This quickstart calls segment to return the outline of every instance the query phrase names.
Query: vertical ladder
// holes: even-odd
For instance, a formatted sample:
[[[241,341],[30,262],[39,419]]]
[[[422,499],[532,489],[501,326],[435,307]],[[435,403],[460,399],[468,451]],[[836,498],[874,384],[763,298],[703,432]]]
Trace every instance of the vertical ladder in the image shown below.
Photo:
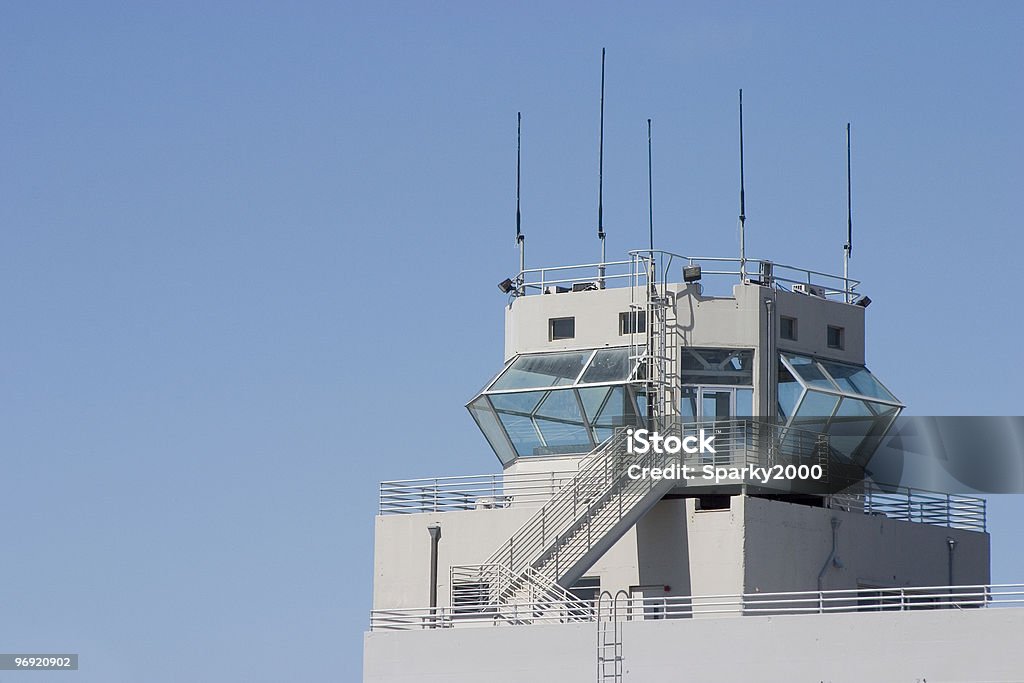
[[[620,590],[613,597],[609,591],[603,591],[598,600],[596,620],[597,634],[597,661],[598,665],[597,678],[598,683],[619,682],[623,681],[623,659],[622,624],[618,612],[620,595],[628,601],[629,597],[625,591]]]
[[[631,341],[634,350],[633,358],[641,361],[639,367],[642,372],[648,386],[649,419],[656,423],[666,423],[668,418],[678,415],[678,406],[680,381],[677,363],[679,351],[679,344],[675,337],[677,329],[674,301],[670,299],[668,287],[668,272],[671,265],[672,257],[661,252],[632,252],[632,290],[630,307],[634,317]],[[636,317],[643,310],[646,317],[646,336],[642,340],[637,334]]]

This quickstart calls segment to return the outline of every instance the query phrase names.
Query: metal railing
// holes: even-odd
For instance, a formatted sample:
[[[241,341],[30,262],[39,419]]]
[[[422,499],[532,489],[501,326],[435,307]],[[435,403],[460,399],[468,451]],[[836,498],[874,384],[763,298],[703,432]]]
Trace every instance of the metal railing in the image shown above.
[[[493,604],[502,596],[514,595],[515,599],[508,602],[519,602],[533,605],[555,603],[568,607],[570,613],[581,613],[590,610],[590,606],[544,575],[531,568],[517,575],[511,574],[505,566],[498,564],[456,565],[451,567],[450,576],[453,609],[476,614],[480,608]]]
[[[961,610],[1021,607],[1024,603],[1024,584],[988,584],[980,585],[862,588],[858,589],[717,595],[620,598],[614,618],[627,621],[744,616],[775,616],[862,612],[884,612],[952,609]],[[579,599],[568,601],[548,600],[501,605],[484,605],[471,612],[456,607],[371,610],[370,630],[410,630],[467,626],[514,625],[592,621],[597,617],[593,608],[581,609]]]
[[[598,289],[636,285],[636,277],[640,278],[641,284],[646,281],[652,258],[654,262],[654,271],[660,283],[682,283],[682,266],[701,265],[702,283],[740,282],[740,259],[732,257],[687,256],[662,250],[635,250],[630,252],[631,260],[568,265],[527,269],[518,274],[515,283],[515,291],[519,296],[569,291],[575,287],[583,289]],[[790,291],[797,285],[805,285],[821,289],[825,297],[849,302],[857,295],[856,288],[862,283],[852,278],[760,259],[746,259],[747,280],[753,283]]]
[[[406,514],[515,507],[534,508],[543,506],[578,473],[574,470],[541,473],[495,474],[388,481],[380,483],[379,514]],[[977,497],[896,486],[882,486],[866,480],[856,490],[828,495],[828,507],[883,516],[892,519],[972,531],[984,532],[987,528],[986,500]],[[772,426],[769,439],[769,426],[749,421],[714,423],[719,453],[712,456],[687,456],[687,464],[710,464],[718,466],[766,465],[773,457],[792,462],[817,447],[816,434],[791,429],[788,437],[782,441],[784,428]],[[577,462],[582,470],[605,451],[599,449]],[[702,423],[688,423],[685,428],[698,428]]]
[[[870,481],[864,481],[862,492],[834,494],[828,498],[830,507],[879,515],[892,519],[972,531],[985,532],[987,528],[986,500],[980,498],[962,495],[936,492],[913,488],[893,486],[882,487]]]
[[[389,481],[380,482],[379,514],[406,514],[428,512],[442,512],[527,506],[539,506],[549,499],[570,479],[577,473],[573,470],[558,472],[478,475]]]
[[[491,474],[385,481],[380,483],[378,514],[406,514],[516,507],[538,507],[547,502],[594,459],[605,452],[602,446],[578,460],[577,469],[536,473]],[[818,434],[793,428],[788,429],[752,420],[684,422],[682,428],[689,430],[707,429],[714,432],[718,454],[702,457],[687,457],[686,463],[737,466],[758,464],[767,465],[777,458],[789,461],[800,455],[815,452],[820,443]]]

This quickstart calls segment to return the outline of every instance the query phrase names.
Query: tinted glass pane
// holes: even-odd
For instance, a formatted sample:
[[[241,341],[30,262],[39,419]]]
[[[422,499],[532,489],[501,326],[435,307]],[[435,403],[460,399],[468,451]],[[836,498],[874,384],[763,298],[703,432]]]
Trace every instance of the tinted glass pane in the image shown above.
[[[844,345],[844,332],[843,328],[828,326],[827,331],[827,345],[831,348],[842,349]]]
[[[751,385],[753,374],[753,350],[716,349],[708,348],[682,348],[681,369],[684,383],[692,384]]]
[[[821,369],[813,359],[805,357],[786,355],[787,359],[803,381],[809,386],[814,386],[834,390],[838,389],[824,374]]]
[[[808,391],[798,408],[795,417],[797,421],[819,418],[828,418],[834,410],[838,401],[836,396],[814,391]]]
[[[492,448],[503,464],[508,464],[515,458],[515,454],[505,436],[504,431],[484,397],[480,397],[469,405],[469,409],[474,419]]]
[[[543,436],[545,443],[544,454],[578,453],[587,453],[594,447],[588,436],[586,427],[581,423],[568,423],[538,418],[536,422]]]
[[[727,419],[731,417],[731,402],[732,392],[729,390],[704,390],[701,395],[701,401],[702,419],[708,420]]]
[[[619,313],[620,334],[624,335],[636,333],[644,333],[646,330],[646,312],[642,310]]]
[[[863,367],[827,361],[821,361],[824,368],[836,381],[836,382],[845,393],[852,393],[895,402],[897,401],[893,395],[885,389],[869,371]]]
[[[683,387],[681,390],[681,396],[680,415],[684,422],[696,421],[697,417],[697,389],[690,387]]]
[[[595,426],[606,428],[611,428],[627,426],[634,426],[638,424],[638,418],[635,407],[630,401],[625,386],[615,386],[611,391],[606,401],[601,407],[600,411],[592,421]]]
[[[598,350],[582,377],[582,383],[592,383],[618,381],[627,381],[631,369],[629,358],[630,352],[628,348],[614,348]]]
[[[780,321],[780,334],[781,338],[789,340],[797,340],[796,319],[783,316]]]
[[[522,414],[528,416],[532,414],[540,402],[546,395],[547,392],[539,391],[521,392],[490,395],[491,402],[495,409],[500,413],[504,412]]]
[[[510,414],[499,413],[499,417],[516,451],[519,456],[529,456],[543,454],[542,443],[531,418]]]
[[[547,392],[520,392],[522,393],[496,394],[489,397],[502,424],[518,455],[525,456],[543,454],[543,444],[538,433],[531,415]]]
[[[852,457],[860,446],[871,430],[873,425],[874,415],[863,402],[855,399],[843,398],[835,415],[828,429],[830,446],[844,456]]]
[[[550,391],[541,403],[536,411],[535,415],[560,420],[565,420],[582,423],[582,418],[578,402],[572,389],[564,389],[562,390]]]
[[[492,386],[491,390],[534,388],[571,384],[579,374],[590,355],[590,351],[543,354],[520,355]]]
[[[565,318],[558,318],[549,320],[550,330],[550,340],[565,339],[570,339],[575,337],[575,320],[571,317]]]
[[[613,387],[591,387],[589,388],[582,388],[577,391],[583,404],[585,413],[588,420],[595,422],[604,403]]]
[[[752,389],[736,389],[736,417],[753,417],[753,393]]]
[[[780,417],[787,418],[792,416],[795,410],[797,402],[799,399],[803,388],[780,359],[778,370],[778,406]]]

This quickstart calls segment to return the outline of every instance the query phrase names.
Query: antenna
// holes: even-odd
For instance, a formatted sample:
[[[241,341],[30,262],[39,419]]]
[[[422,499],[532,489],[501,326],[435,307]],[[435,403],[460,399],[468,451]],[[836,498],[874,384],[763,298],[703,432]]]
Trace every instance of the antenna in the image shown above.
[[[519,249],[520,263],[520,278],[525,270],[525,237],[522,232],[521,227],[521,215],[520,200],[521,178],[521,112],[517,112],[517,156],[516,179],[516,241]]]
[[[849,262],[852,252],[852,201],[851,168],[851,126],[849,121],[846,126],[847,150],[847,174],[848,224],[847,239],[844,245],[844,287],[846,291],[844,295],[845,302],[850,303],[851,298],[849,290]]]
[[[743,111],[742,88],[739,91],[739,139],[740,161],[740,203],[739,226],[740,252],[740,277],[742,283],[746,281],[745,233],[745,190],[744,167],[743,119]]]
[[[601,79],[600,112],[599,153],[599,191],[598,214],[598,239],[600,240],[601,252],[599,271],[599,278],[600,286],[603,287],[604,283],[606,254],[605,245],[605,234],[603,226],[603,140],[604,118],[605,72],[605,48],[602,48],[601,61]]]
[[[648,127],[648,162],[649,208],[649,245],[652,268],[652,274],[654,273],[653,266],[654,244],[653,219],[653,192],[652,169],[652,121],[649,117],[647,121]]]

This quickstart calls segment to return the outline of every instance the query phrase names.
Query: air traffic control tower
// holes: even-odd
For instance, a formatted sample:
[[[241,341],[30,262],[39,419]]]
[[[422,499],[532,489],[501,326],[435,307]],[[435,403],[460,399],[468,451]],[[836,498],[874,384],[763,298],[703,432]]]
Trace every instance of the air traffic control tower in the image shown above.
[[[904,404],[867,366],[865,319],[869,302],[855,280],[762,260],[694,257],[641,249],[616,262],[525,270],[501,284],[506,296],[504,364],[466,404],[500,473],[381,483],[375,530],[373,610],[365,644],[365,681],[824,680],[1009,680],[1003,667],[1024,667],[1019,653],[977,670],[972,644],[985,637],[990,651],[1018,651],[1008,635],[1024,626],[1024,610],[982,609],[993,604],[984,500],[901,487],[871,479],[870,459]],[[643,429],[674,445],[699,434],[714,444],[706,449],[641,448]]]

